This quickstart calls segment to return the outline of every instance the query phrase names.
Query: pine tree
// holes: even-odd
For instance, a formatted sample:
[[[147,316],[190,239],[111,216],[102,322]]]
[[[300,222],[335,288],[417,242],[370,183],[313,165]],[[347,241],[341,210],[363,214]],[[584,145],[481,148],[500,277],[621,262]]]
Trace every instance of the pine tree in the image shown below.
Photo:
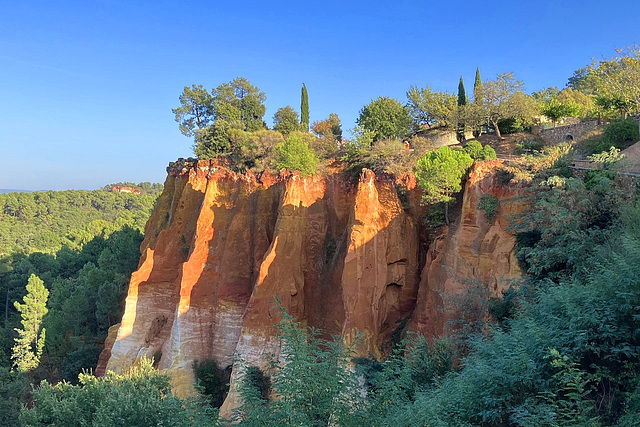
[[[309,110],[308,95],[306,86],[303,82],[301,93],[301,123],[303,130],[309,132],[309,125],[310,121]]]
[[[23,300],[23,305],[18,302],[14,302],[17,311],[21,313],[22,323],[23,329],[15,329],[19,336],[15,340],[15,344],[12,350],[12,358],[19,371],[24,372],[32,370],[38,366],[45,342],[45,329],[39,330],[44,316],[49,311],[46,307],[49,291],[45,288],[44,283],[37,275],[33,274],[29,278],[26,287],[27,293]]]
[[[479,70],[477,67],[476,72],[474,86],[474,103],[479,104],[483,103],[484,97],[484,89]]]

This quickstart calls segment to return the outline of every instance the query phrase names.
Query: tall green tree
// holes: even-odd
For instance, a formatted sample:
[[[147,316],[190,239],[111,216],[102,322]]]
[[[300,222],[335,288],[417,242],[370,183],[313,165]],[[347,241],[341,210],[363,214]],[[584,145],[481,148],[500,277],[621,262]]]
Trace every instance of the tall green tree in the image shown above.
[[[303,130],[308,132],[309,130],[310,117],[309,110],[308,94],[307,89],[304,82],[301,91],[301,125]]]
[[[498,74],[497,79],[485,82],[484,86],[485,102],[483,108],[489,121],[493,126],[498,137],[502,138],[498,124],[499,121],[506,119],[519,117],[527,121],[531,120],[532,116],[537,112],[537,107],[531,97],[523,93],[523,83],[515,78],[513,73]]]
[[[378,97],[369,104],[363,107],[357,120],[357,124],[362,127],[365,131],[371,132],[374,142],[379,140],[388,138],[397,139],[403,138],[409,134],[412,122],[408,110],[398,100],[387,97]]]
[[[624,109],[626,119],[626,114],[640,111],[640,48],[638,45],[624,49],[618,49],[616,57],[598,62],[594,62],[589,68],[589,73],[593,75],[597,82],[598,92],[598,96],[615,100],[618,100],[618,104]]]
[[[247,131],[255,131],[264,128],[263,118],[266,111],[264,103],[266,100],[266,95],[257,87],[252,84],[244,77],[238,77],[213,89],[212,94],[212,101],[216,120],[223,120],[228,122],[241,121]]]
[[[471,156],[466,151],[453,150],[446,146],[442,146],[436,151],[427,152],[424,157],[418,160],[416,167],[414,169],[418,185],[424,193],[423,197],[423,201],[428,204],[445,203],[445,220],[447,224],[449,223],[448,212],[448,203],[454,199],[454,195],[460,191],[462,180],[473,163]]]
[[[466,124],[472,128],[475,137],[479,137],[482,132],[482,128],[487,122],[487,115],[484,106],[484,98],[485,96],[483,83],[481,79],[479,68],[477,68],[476,71],[474,85],[474,99],[472,103],[466,106],[466,107],[462,113]]]
[[[14,365],[22,372],[27,372],[32,370],[38,366],[45,342],[45,329],[41,327],[43,317],[48,311],[46,305],[49,293],[49,291],[45,288],[44,283],[37,275],[33,274],[29,277],[26,287],[27,293],[23,299],[23,305],[16,301],[14,305],[17,311],[21,314],[21,319],[22,329],[16,329],[18,336],[15,340],[11,358],[14,360]]]
[[[191,87],[185,86],[180,97],[180,107],[171,110],[175,115],[175,121],[179,123],[179,130],[186,136],[193,136],[196,130],[203,129],[213,122],[215,115],[213,104],[213,96],[201,85],[197,85],[193,84]]]
[[[474,86],[474,103],[480,103],[480,104],[484,102],[484,90],[479,69],[479,66],[476,70]]]
[[[459,81],[458,90],[458,101],[457,105],[459,106],[463,106],[467,104],[467,97],[462,76],[461,76]]]
[[[458,91],[458,96],[457,103],[458,109],[456,110],[460,113],[464,110],[467,104],[467,98],[462,75],[459,80]],[[465,135],[465,125],[464,114],[458,114],[458,118],[457,137],[460,142],[464,141]]]

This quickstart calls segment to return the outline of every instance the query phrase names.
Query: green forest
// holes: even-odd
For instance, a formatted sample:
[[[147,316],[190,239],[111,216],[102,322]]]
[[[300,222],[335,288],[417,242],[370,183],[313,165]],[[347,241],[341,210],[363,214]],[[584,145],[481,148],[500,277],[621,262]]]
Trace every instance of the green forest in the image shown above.
[[[102,190],[86,191],[79,190],[0,194],[0,294],[3,300],[0,330],[0,411],[4,416],[0,424],[17,425],[21,405],[30,399],[31,384],[37,384],[44,380],[54,384],[64,380],[76,383],[81,371],[94,369],[108,328],[120,321],[130,274],[137,266],[144,227],[163,185],[146,183],[126,185],[142,190],[140,194],[110,192],[111,184]]]
[[[512,217],[509,229],[517,238],[517,260],[526,275],[498,300],[470,295],[465,304],[480,314],[450,335],[431,339],[409,334],[383,360],[356,356],[355,346],[347,346],[297,322],[275,301],[285,360],[273,360],[268,370],[246,365],[239,386],[241,402],[230,420],[219,418],[217,409],[227,389],[225,374],[213,362],[195,366],[199,394],[182,400],[172,394],[168,375],[153,368],[153,360],[145,360],[122,375],[92,376],[109,327],[119,322],[131,273],[137,266],[143,229],[161,186],[140,183],[141,195],[100,190],[0,194],[0,293],[5,299],[0,347],[0,422],[8,425],[111,426],[202,425],[291,426],[640,426],[640,188],[636,177],[622,172],[620,152],[640,139],[634,114],[640,113],[640,50],[631,48],[575,71],[564,89],[551,87],[529,94],[511,72],[483,81],[478,69],[472,91],[468,95],[461,77],[454,93],[435,91],[428,87],[409,87],[405,101],[380,96],[363,107],[350,137],[344,136],[338,115],[310,123],[313,90],[302,85],[299,112],[289,105],[276,111],[271,130],[264,121],[266,94],[243,77],[207,90],[201,85],[186,86],[173,113],[182,133],[193,139],[194,154],[201,159],[218,158],[237,172],[288,169],[307,177],[338,165],[347,177],[357,177],[364,167],[377,173],[414,174],[431,215],[424,220],[436,233],[441,226],[457,220],[448,205],[456,201],[473,163],[496,159],[504,141],[511,142],[519,160],[503,164],[498,172],[502,186],[517,185],[527,189],[526,210]],[[531,131],[534,126],[556,127],[569,117],[578,122],[598,120],[598,130],[583,140],[548,146]],[[454,132],[459,143],[438,148],[429,143],[430,132]],[[585,158],[597,166],[579,176],[571,166],[575,158]],[[496,214],[498,201],[487,197],[479,205],[490,220]]]

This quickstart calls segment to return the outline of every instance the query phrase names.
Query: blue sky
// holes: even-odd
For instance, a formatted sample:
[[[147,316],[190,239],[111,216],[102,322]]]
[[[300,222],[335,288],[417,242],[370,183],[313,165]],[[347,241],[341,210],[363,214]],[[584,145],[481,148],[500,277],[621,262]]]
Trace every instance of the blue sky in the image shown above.
[[[164,181],[167,162],[191,155],[192,140],[181,135],[171,113],[184,86],[197,83],[209,88],[243,75],[267,93],[267,124],[277,108],[290,104],[299,110],[300,85],[305,82],[309,91],[311,120],[320,120],[337,111],[346,130],[353,126],[360,108],[377,96],[393,96],[405,102],[405,92],[411,84],[455,92],[461,74],[470,90],[477,65],[484,79],[494,77],[497,72],[513,71],[529,92],[551,85],[564,86],[572,71],[587,64],[591,58],[612,55],[614,47],[631,44],[640,38],[637,28],[640,4],[637,0],[621,0],[607,4],[600,1],[458,1],[326,2],[106,1],[0,2],[0,188],[43,189],[93,189],[115,181]]]

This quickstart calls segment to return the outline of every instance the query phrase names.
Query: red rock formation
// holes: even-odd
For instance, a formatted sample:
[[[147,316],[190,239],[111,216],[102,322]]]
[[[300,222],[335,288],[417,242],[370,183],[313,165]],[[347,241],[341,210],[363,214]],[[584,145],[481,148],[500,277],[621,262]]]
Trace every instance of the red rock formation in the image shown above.
[[[175,390],[182,396],[193,389],[192,361],[213,358],[223,367],[233,364],[234,355],[253,365],[264,365],[267,353],[278,355],[281,347],[274,328],[280,318],[274,307],[275,297],[296,318],[329,334],[341,334],[348,342],[360,331],[360,353],[382,356],[407,325],[431,335],[442,332],[445,318],[439,314],[445,302],[440,294],[459,291],[463,285],[441,265],[447,263],[458,275],[491,283],[493,293],[503,288],[499,279],[518,274],[512,254],[514,238],[504,231],[506,206],[504,202],[498,220],[490,228],[476,206],[478,197],[486,191],[504,200],[513,190],[500,188],[490,172],[496,165],[487,163],[475,170],[466,186],[461,222],[428,249],[427,235],[420,218],[425,209],[420,206],[420,193],[411,177],[405,177],[400,188],[392,176],[377,176],[366,169],[357,183],[351,183],[337,172],[306,178],[284,171],[279,174],[236,174],[215,161],[182,160],[170,165],[163,192],[146,227],[139,269],[132,275],[125,311],[106,368],[118,372],[134,364],[141,356],[155,357],[157,366],[170,372]],[[221,411],[228,414],[238,401],[233,389]],[[232,384],[239,372],[233,368]]]
[[[514,186],[503,186],[498,183],[495,171],[500,161],[478,163],[471,173],[464,189],[460,218],[447,229],[430,245],[419,288],[419,295],[409,328],[428,336],[439,336],[447,333],[447,321],[459,316],[456,297],[460,297],[476,286],[488,291],[487,296],[500,297],[512,280],[522,275],[515,257],[515,237],[504,229],[509,225],[508,215],[522,211],[524,205],[520,196],[521,188]],[[483,212],[477,208],[479,200],[485,194],[495,196],[499,201],[499,211],[493,223],[489,224]]]
[[[100,354],[95,372],[95,375],[99,377],[104,376],[106,372],[107,363],[111,356],[111,350],[116,339],[118,330],[120,326],[119,323],[112,326],[108,329],[108,333],[104,343],[104,348]]]
[[[138,188],[135,188],[126,186],[112,185],[109,191],[114,192],[121,193],[125,193],[142,194],[142,190]]]

